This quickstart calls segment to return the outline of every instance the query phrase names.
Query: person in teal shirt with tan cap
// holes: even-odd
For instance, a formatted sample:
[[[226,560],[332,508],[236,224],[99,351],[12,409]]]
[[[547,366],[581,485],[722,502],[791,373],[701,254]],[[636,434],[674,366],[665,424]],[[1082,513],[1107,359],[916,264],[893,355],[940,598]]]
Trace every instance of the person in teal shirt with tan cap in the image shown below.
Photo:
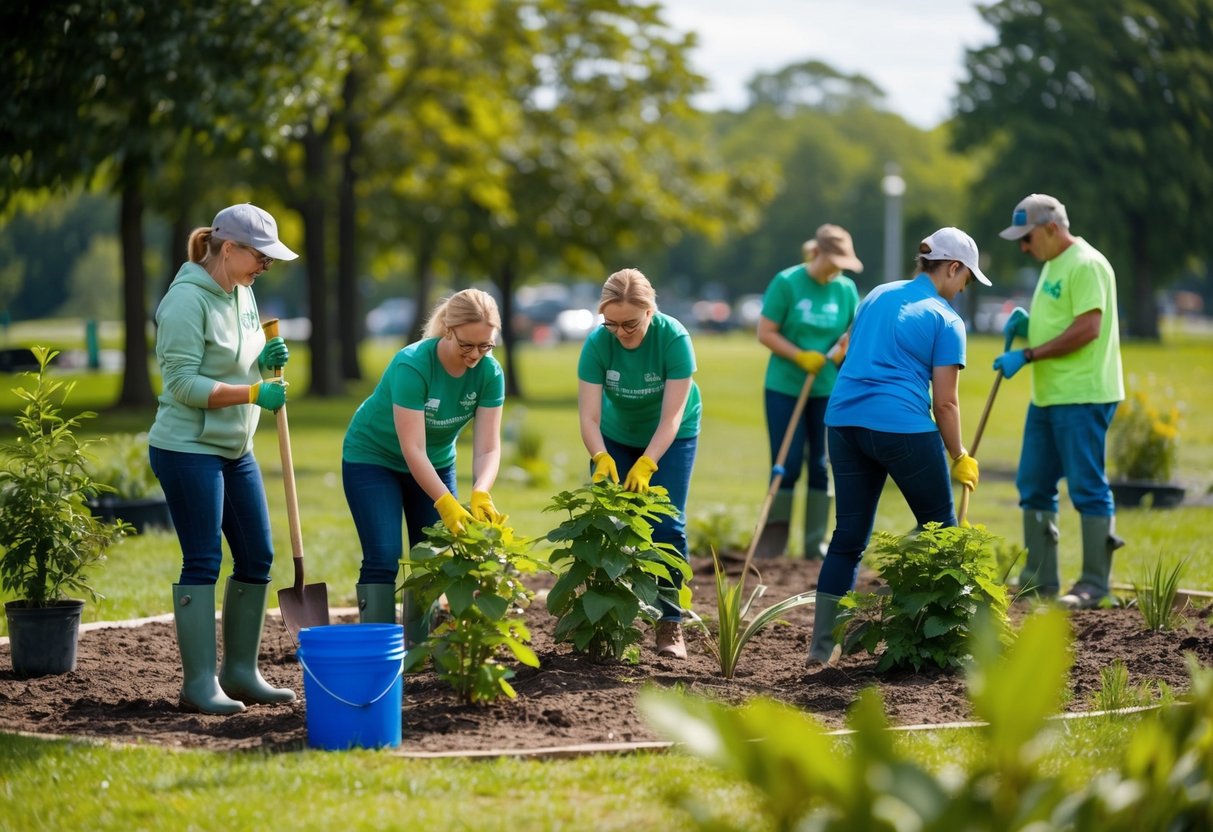
[[[1046,597],[1056,596],[1060,588],[1058,557],[1058,483],[1065,476],[1070,498],[1081,517],[1082,572],[1072,589],[1057,600],[1064,606],[1077,609],[1097,606],[1109,595],[1112,554],[1125,543],[1115,533],[1114,503],[1105,472],[1107,433],[1119,403],[1124,397],[1115,275],[1107,259],[1085,240],[1072,234],[1065,206],[1052,196],[1032,193],[1014,208],[1011,225],[999,233],[1004,239],[1017,241],[1021,250],[1043,264],[1029,311],[1016,307],[1003,328],[1009,345],[1014,337],[1027,338],[1027,348],[1009,349],[996,359],[993,366],[1009,379],[1030,363],[1032,367],[1032,394],[1025,425],[1017,479],[1028,560],[1020,576],[1020,589]]]
[[[210,227],[195,228],[187,242],[189,261],[183,264],[156,310],[156,355],[163,382],[154,423],[149,432],[149,462],[165,494],[183,554],[180,579],[173,587],[173,609],[184,678],[179,704],[184,708],[210,714],[233,714],[244,710],[246,704],[271,704],[294,701],[293,691],[269,686],[257,668],[273,552],[267,504],[260,470],[253,453],[253,438],[262,410],[276,411],[286,403],[286,385],[272,377],[290,358],[282,337],[266,340],[252,288],[257,278],[277,260],[294,260],[298,256],[279,240],[276,222],[269,213],[249,203],[219,210]],[[234,565],[222,599],[223,661],[216,676],[215,588],[219,575],[226,538]]]
[[[598,308],[604,322],[589,335],[582,349],[578,367],[579,389],[578,401],[581,437],[591,457],[590,469],[593,482],[607,478],[619,483],[619,470],[625,470],[624,488],[641,493],[656,485],[666,488],[678,517],[664,517],[653,529],[653,541],[670,544],[687,560],[686,507],[701,421],[701,396],[693,377],[697,365],[690,336],[679,320],[658,311],[655,292],[649,280],[638,269],[625,269],[612,274],[605,283]],[[661,617],[655,633],[658,654],[675,658],[687,658],[681,624],[682,610],[662,600]]]
[[[754,553],[762,558],[783,555],[787,547],[795,488],[802,468],[807,461],[808,479],[804,516],[803,555],[816,560],[824,557],[831,505],[824,416],[846,348],[846,336],[860,302],[856,285],[843,271],[862,272],[863,265],[854,251],[851,235],[840,226],[825,223],[803,247],[804,262],[777,273],[765,291],[757,339],[771,351],[763,387],[771,460],[775,463],[808,373],[816,376],[784,461],[782,478]]]
[[[494,298],[479,289],[465,289],[438,303],[428,319],[423,339],[400,350],[390,361],[374,391],[357,409],[345,434],[342,456],[343,487],[364,554],[356,590],[362,623],[396,623],[395,582],[403,554],[402,521],[406,524],[410,547],[424,540],[423,529],[441,520],[451,531],[459,532],[468,519],[504,524],[490,494],[499,470],[501,417],[504,400],[504,377],[500,365],[491,354],[501,323]],[[463,429],[474,421],[470,512],[456,497],[456,439]],[[406,643],[415,644],[428,637],[429,617],[406,592],[403,613]]]

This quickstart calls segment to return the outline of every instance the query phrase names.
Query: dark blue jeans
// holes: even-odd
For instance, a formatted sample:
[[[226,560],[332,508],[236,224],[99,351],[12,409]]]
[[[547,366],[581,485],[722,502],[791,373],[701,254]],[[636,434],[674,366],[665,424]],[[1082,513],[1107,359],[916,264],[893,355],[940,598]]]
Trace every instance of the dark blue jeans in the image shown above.
[[[956,526],[948,463],[941,436],[937,431],[909,434],[886,433],[857,427],[829,428],[829,451],[835,486],[836,525],[819,578],[818,590],[822,593],[841,596],[853,588],[862,555],[869,542],[880,497],[887,478],[891,477],[902,493],[920,526],[933,521],[949,526]]]
[[[183,585],[216,584],[222,561],[222,539],[226,538],[233,557],[233,579],[250,584],[265,584],[269,582],[273,551],[267,504],[260,470],[252,452],[234,460],[211,454],[177,452],[153,447],[149,448],[149,463],[164,492],[183,553],[183,566],[179,581]]]
[[[697,436],[674,441],[659,462],[659,467],[650,480],[650,485],[666,487],[671,504],[679,511],[678,517],[663,517],[660,522],[653,526],[653,541],[672,545],[685,560],[689,560],[686,530],[686,509],[692,472],[697,449]],[[614,460],[621,478],[626,478],[627,473],[646,449],[623,445],[603,436],[605,449]],[[662,600],[661,605],[661,620],[672,621],[681,621],[681,609]],[[681,573],[674,573],[675,586],[681,587]]]
[[[1066,478],[1071,501],[1081,515],[1106,517],[1114,515],[1114,503],[1105,473],[1106,436],[1117,407],[1117,403],[1062,405],[1042,407],[1030,405],[1027,414],[1017,480],[1021,508],[1030,511],[1058,512],[1058,484],[1062,476]]]
[[[410,547],[426,539],[422,529],[440,521],[440,516],[431,499],[419,485],[412,475],[380,465],[342,461],[343,486],[363,552],[359,584],[395,584],[404,548],[402,533],[402,519],[406,526]],[[456,479],[454,465],[436,471],[451,493],[456,495]]]
[[[829,397],[809,397],[793,436],[784,465],[785,472],[779,490],[793,491],[806,460],[808,464],[808,488],[819,491],[827,491],[829,487],[829,477],[827,469],[827,448],[824,418],[829,401]],[[792,417],[798,397],[765,389],[765,405],[771,461],[773,466]]]

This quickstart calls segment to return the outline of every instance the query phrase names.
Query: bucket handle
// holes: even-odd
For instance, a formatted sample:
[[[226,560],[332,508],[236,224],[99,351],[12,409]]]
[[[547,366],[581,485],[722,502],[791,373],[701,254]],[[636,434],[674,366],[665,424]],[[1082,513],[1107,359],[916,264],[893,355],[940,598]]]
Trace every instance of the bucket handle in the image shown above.
[[[350,707],[361,709],[374,704],[386,695],[403,675],[403,660],[399,663],[399,667],[395,675],[382,692],[369,701],[361,704],[349,701],[339,696],[333,692],[311,671],[302,655],[298,653],[296,655],[306,674],[311,677],[320,688],[332,698]]]

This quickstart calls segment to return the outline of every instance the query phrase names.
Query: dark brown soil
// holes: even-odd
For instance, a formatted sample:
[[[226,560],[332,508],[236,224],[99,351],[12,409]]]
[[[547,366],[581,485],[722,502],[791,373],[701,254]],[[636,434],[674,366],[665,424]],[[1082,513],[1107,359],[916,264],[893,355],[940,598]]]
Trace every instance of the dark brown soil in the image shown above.
[[[634,710],[635,696],[645,683],[670,686],[736,703],[759,694],[777,698],[809,711],[829,726],[839,726],[862,688],[878,685],[893,724],[949,723],[970,718],[962,675],[933,672],[874,675],[875,659],[864,654],[844,658],[837,668],[809,672],[802,666],[811,627],[811,607],[800,608],[753,640],[743,655],[735,680],[724,680],[694,629],[688,627],[689,659],[681,661],[658,658],[648,634],[639,664],[595,665],[552,641],[553,620],[538,601],[527,614],[541,669],[519,668],[513,682],[519,697],[483,707],[463,706],[429,670],[406,677],[404,709],[404,751],[444,752],[558,747],[592,743],[621,743],[660,740]],[[76,672],[24,681],[13,677],[7,644],[0,646],[0,730],[86,736],[187,748],[291,750],[306,746],[306,716],[301,669],[294,658],[294,644],[279,619],[269,617],[262,649],[262,672],[272,683],[292,687],[302,699],[286,706],[255,706],[230,718],[192,714],[179,710],[180,669],[172,622],[82,632]],[[1188,686],[1184,654],[1192,651],[1203,665],[1213,663],[1213,627],[1202,613],[1190,617],[1186,627],[1170,633],[1147,632],[1137,611],[1121,609],[1074,613],[1075,662],[1071,677],[1070,710],[1090,710],[1100,685],[1100,670],[1120,658],[1127,666],[1132,684],[1160,680],[1180,691]],[[815,587],[818,565],[782,558],[759,563],[771,602]],[[706,609],[713,595],[710,562],[695,560],[698,608]]]

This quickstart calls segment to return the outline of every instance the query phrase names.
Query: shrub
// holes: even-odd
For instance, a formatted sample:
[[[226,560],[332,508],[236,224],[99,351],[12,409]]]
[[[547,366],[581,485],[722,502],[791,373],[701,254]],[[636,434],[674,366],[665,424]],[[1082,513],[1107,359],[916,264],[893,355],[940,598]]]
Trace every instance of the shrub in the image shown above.
[[[427,640],[410,648],[405,658],[406,670],[419,666],[428,658],[433,660],[436,673],[467,703],[485,703],[504,695],[513,698],[516,694],[508,680],[514,672],[499,661],[503,650],[508,650],[517,661],[536,668],[540,661],[527,644],[531,636],[519,617],[534,595],[519,578],[548,568],[547,564],[530,556],[533,540],[515,537],[511,529],[469,520],[461,534],[452,533],[441,522],[426,529],[427,540],[413,547],[402,561],[405,571],[404,589],[413,592],[423,608],[428,608],[445,595],[452,615],[436,627]]]
[[[137,500],[162,495],[159,483],[150,466],[148,455],[148,434],[144,432],[138,434],[126,433],[113,435],[105,439],[88,463],[88,470],[93,480],[111,487],[116,498],[128,500]]]
[[[1000,631],[1007,634],[1007,591],[1001,583],[994,543],[999,539],[980,526],[943,528],[937,523],[928,523],[920,533],[900,536],[884,532],[876,533],[873,546],[877,567],[888,586],[887,594],[848,594],[840,603],[839,628],[846,631],[842,649],[848,654],[864,649],[876,656],[879,652],[878,672],[910,667],[917,671],[929,663],[942,668],[960,668],[968,658],[968,641],[974,616],[983,608],[989,608]]]
[[[1111,470],[1119,479],[1158,482],[1167,482],[1171,480],[1177,458],[1180,415],[1178,405],[1160,405],[1156,402],[1152,403],[1146,392],[1140,389],[1131,392],[1120,406],[1110,427],[1108,444]]]
[[[706,507],[689,520],[687,526],[688,543],[691,553],[701,554],[709,552],[716,553],[745,550],[746,545],[734,514],[724,505],[714,505]]]
[[[546,599],[549,611],[558,618],[554,634],[556,641],[571,643],[576,652],[587,653],[595,663],[638,656],[635,645],[643,635],[634,623],[638,617],[654,624],[660,614],[657,604],[661,598],[686,609],[690,602],[690,567],[672,546],[652,541],[652,523],[664,516],[678,516],[664,488],[657,487],[646,493],[632,493],[608,480],[557,494],[545,512],[566,511],[569,517],[547,534],[547,540],[564,546],[551,554],[552,563],[562,573]],[[669,582],[677,571],[684,578],[681,589],[659,585],[659,578]]]

